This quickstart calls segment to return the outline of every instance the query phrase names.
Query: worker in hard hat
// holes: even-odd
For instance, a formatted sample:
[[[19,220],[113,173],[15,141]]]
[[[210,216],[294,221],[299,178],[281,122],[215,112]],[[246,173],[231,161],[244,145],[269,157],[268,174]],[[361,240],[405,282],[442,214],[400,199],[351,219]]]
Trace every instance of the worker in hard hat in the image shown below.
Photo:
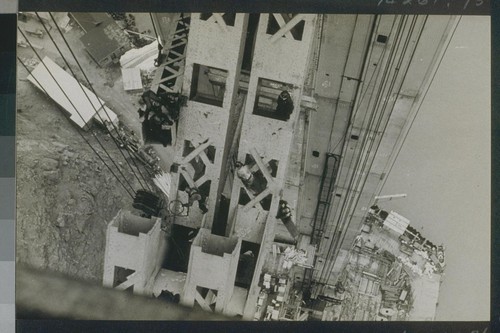
[[[237,175],[244,184],[246,186],[250,188],[251,188],[253,184],[255,179],[248,165],[244,165],[240,162],[235,162],[235,166],[237,170]]]
[[[185,207],[191,207],[194,203],[194,202],[198,201],[198,205],[203,214],[207,213],[208,211],[208,207],[207,209],[205,202],[207,197],[203,197],[198,190],[199,189],[187,187],[185,191],[188,195],[188,203],[182,205]]]
[[[293,111],[294,107],[294,105],[291,96],[288,91],[284,90],[285,91],[282,91],[278,97],[277,104],[276,112],[278,116],[281,120],[288,120]]]

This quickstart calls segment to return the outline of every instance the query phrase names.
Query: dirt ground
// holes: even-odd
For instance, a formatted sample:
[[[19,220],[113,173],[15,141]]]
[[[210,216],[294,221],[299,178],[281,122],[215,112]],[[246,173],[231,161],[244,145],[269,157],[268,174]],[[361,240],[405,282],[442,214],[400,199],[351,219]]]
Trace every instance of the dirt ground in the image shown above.
[[[106,230],[107,225],[120,209],[131,209],[132,199],[107,168],[92,151],[78,133],[77,126],[71,123],[55,103],[26,80],[27,72],[18,61],[17,143],[17,261],[70,274],[80,278],[100,283],[102,278]],[[73,28],[64,34],[98,94],[129,128],[140,134],[140,124],[137,118],[138,95],[124,92],[119,65],[100,69],[88,55],[79,40],[83,32],[73,23]],[[93,130],[136,191],[140,186],[113,141],[104,130],[94,126]],[[38,51],[42,57],[46,55],[65,68],[64,62],[47,35],[42,38],[27,37],[43,49]],[[51,32],[74,70],[79,74],[79,70],[54,27]],[[18,57],[27,62],[37,58],[31,49],[18,47]],[[83,132],[85,136],[101,154],[102,150],[89,132]],[[43,28],[36,20],[30,19],[26,24],[30,29]],[[79,81],[84,82],[83,75],[77,74]]]

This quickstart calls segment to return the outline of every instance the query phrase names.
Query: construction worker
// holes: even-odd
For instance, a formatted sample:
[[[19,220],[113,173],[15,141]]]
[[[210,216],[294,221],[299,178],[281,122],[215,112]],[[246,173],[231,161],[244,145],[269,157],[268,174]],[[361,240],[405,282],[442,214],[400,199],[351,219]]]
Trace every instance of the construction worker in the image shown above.
[[[277,101],[277,105],[276,112],[280,120],[285,120],[285,121],[289,119],[291,114],[292,114],[294,107],[294,105],[291,97],[288,91],[284,90],[280,94]]]
[[[164,124],[169,125],[169,126],[174,124],[173,119],[172,119],[168,108],[163,105],[161,105],[161,123]]]
[[[236,162],[235,166],[237,169],[237,175],[244,184],[246,186],[250,188],[254,182],[254,177],[249,167],[250,166],[244,165],[240,162]]]
[[[168,112],[169,118],[175,121],[179,119],[180,107],[181,107],[182,99],[180,93],[165,93],[160,95],[160,97],[168,110]]]
[[[147,107],[143,99],[139,99],[139,108],[137,112],[138,112],[140,121],[143,122],[145,119],[146,114],[147,110]]]
[[[240,162],[236,162],[235,166],[237,169],[237,175],[241,180],[246,187],[248,189],[255,195],[259,194],[266,189],[267,185],[267,181],[260,170],[253,172],[251,170],[255,164],[251,165],[244,165]]]
[[[292,215],[291,210],[286,200],[280,200],[279,204],[278,213],[276,217],[278,219],[280,219],[284,222],[282,223],[287,223],[291,221],[291,217]]]
[[[158,54],[157,58],[154,59],[154,65],[155,67],[159,67],[165,58],[165,54],[162,53],[163,47],[159,41],[158,42]]]
[[[142,124],[142,131],[145,142],[151,142],[160,143],[164,146],[170,145],[172,142],[172,137],[171,126],[174,123],[166,106],[162,105],[162,101],[152,90],[148,90],[142,94],[140,102],[145,103],[145,111],[143,106],[138,112],[140,117],[144,117]]]
[[[187,187],[185,191],[188,195],[188,203],[184,204],[183,203],[183,207],[191,207],[194,203],[194,202],[198,201],[198,205],[203,214],[207,213],[208,211],[208,207],[207,209],[205,202],[207,197],[203,197],[198,190],[199,189]]]

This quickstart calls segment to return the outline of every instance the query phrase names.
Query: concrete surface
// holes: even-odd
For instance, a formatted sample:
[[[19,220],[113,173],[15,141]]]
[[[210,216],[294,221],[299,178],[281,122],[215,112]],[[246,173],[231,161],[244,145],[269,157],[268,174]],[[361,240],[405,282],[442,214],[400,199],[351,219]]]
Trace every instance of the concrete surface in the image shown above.
[[[207,66],[227,71],[227,76],[222,106],[220,107],[190,100],[187,102],[187,106],[183,108],[181,116],[178,122],[178,139],[174,149],[176,153],[175,162],[183,165],[184,158],[183,153],[185,140],[190,141],[195,148],[208,140],[216,149],[214,162],[206,164],[205,175],[207,180],[211,181],[210,192],[206,204],[209,211],[204,218],[206,228],[211,228],[216,209],[218,195],[222,190],[219,183],[225,176],[225,165],[223,161],[230,144],[231,135],[227,135],[230,118],[237,95],[237,88],[242,55],[243,37],[247,22],[246,15],[237,14],[234,27],[228,26],[222,30],[220,25],[214,22],[200,20],[198,13],[191,16],[190,36],[187,48],[186,66],[184,75],[183,94],[190,97],[194,64]],[[201,227],[201,221],[199,216],[191,217],[177,218],[176,223],[192,226]],[[178,194],[179,173],[172,173],[172,198],[176,198]]]

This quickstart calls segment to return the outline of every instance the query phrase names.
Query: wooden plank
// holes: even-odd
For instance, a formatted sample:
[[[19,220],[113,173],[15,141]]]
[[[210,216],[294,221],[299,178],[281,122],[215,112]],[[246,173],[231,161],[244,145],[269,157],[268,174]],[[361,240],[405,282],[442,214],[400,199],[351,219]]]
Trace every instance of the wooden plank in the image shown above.
[[[128,276],[127,275],[127,280],[115,287],[115,289],[120,290],[124,290],[135,284],[137,279],[137,272],[135,272]]]
[[[302,20],[304,19],[304,14],[298,14],[284,26],[280,24],[281,27],[279,31],[272,36],[270,40],[273,44],[275,42],[284,35],[286,34],[286,37],[289,38],[293,39],[293,37],[289,31],[298,23]],[[277,16],[275,16],[279,23],[280,22],[284,22],[284,18],[283,20],[282,16],[280,21]]]
[[[95,94],[84,86],[72,76],[65,71],[49,58],[45,57],[42,62],[34,69],[28,77],[28,80],[34,84],[38,88],[47,93],[53,100],[70,114],[70,119],[80,127],[85,128],[92,119],[98,110],[104,105],[104,101],[96,96]],[[45,67],[45,65],[50,72],[50,74]]]
[[[195,183],[195,185],[197,188],[202,185],[202,184],[208,180],[209,180],[208,176],[206,174],[204,175],[198,179]]]
[[[122,78],[123,82],[124,90],[129,91],[138,90],[142,90],[143,86],[141,77],[140,70],[139,68],[122,68]]]
[[[203,151],[209,146],[210,146],[212,142],[211,140],[206,140],[208,141],[204,143],[195,148],[194,150],[181,160],[179,164],[183,165],[189,163],[192,159],[198,155]]]
[[[208,304],[205,300],[199,293],[197,290],[195,293],[195,299],[198,303],[203,309],[204,310],[209,312],[213,312],[209,305]]]
[[[198,156],[202,159],[203,163],[207,166],[213,164],[208,158],[205,152],[203,150]]]
[[[272,15],[276,20],[280,28],[276,34],[280,33],[281,30],[287,25],[282,15],[283,14],[277,13],[279,14],[272,14]],[[284,35],[288,38],[293,39],[293,37],[289,30],[287,30],[287,31],[280,34],[279,37],[281,37]],[[271,19],[271,16],[268,18]]]
[[[194,188],[196,187],[195,183],[192,178],[187,172],[185,169],[179,168],[179,172],[183,175],[190,188]]]
[[[265,190],[255,197],[249,202],[244,206],[243,211],[246,212],[252,207],[254,206],[268,195],[271,193],[271,189],[269,187],[265,189]]]
[[[259,167],[261,171],[267,180],[268,182],[268,187],[274,186],[274,179],[269,172],[266,165],[264,163],[260,157],[254,146],[250,150],[251,153]]]

